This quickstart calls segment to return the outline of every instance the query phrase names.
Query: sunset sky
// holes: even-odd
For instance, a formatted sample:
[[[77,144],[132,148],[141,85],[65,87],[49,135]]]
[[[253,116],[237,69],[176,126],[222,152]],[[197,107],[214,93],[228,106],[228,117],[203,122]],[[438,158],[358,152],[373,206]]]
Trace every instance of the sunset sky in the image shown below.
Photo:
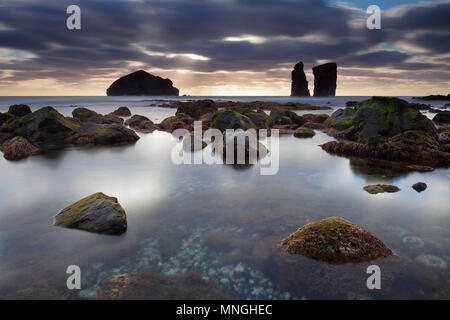
[[[1,0],[0,5],[0,95],[84,95],[105,95],[107,87],[116,79],[131,72],[142,69],[165,78],[170,78],[180,90],[180,94],[199,95],[290,95],[290,72],[297,61],[304,61],[311,92],[313,88],[312,66],[333,60],[338,63],[338,82],[337,95],[409,95],[450,94],[450,1],[362,0],[347,1],[301,0],[113,0],[104,1],[84,0]],[[81,31],[69,31],[66,26],[66,7],[75,3],[81,7]],[[378,4],[382,10],[382,30],[370,30],[366,29],[367,7],[371,4]]]

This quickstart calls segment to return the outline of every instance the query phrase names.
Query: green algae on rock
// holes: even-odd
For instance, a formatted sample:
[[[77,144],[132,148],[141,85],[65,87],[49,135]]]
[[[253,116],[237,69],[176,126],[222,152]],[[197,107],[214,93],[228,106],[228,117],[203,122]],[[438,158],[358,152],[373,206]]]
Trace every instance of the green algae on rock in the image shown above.
[[[55,216],[55,225],[68,228],[83,230],[96,233],[109,234],[121,234],[125,232],[127,228],[127,220],[125,211],[118,202],[117,198],[110,197],[100,192],[91,195],[67,207]]]
[[[131,112],[129,108],[125,106],[122,106],[118,108],[118,109],[111,113],[114,114],[112,115],[123,117],[127,117],[131,116]]]
[[[24,104],[14,104],[16,105],[11,105],[9,108],[8,113],[14,116],[21,117],[22,117],[32,112],[29,106]]]
[[[247,130],[252,129],[257,129],[256,125],[252,121],[249,117],[237,112],[229,110],[220,110],[215,112],[212,118],[212,127],[218,129],[223,132],[230,128],[234,130],[239,129]]]
[[[380,184],[376,184],[378,185],[373,185],[365,186],[363,189],[367,192],[371,194],[388,193],[395,193],[401,190],[397,187],[392,185]]]
[[[369,261],[380,258],[385,258],[393,255],[393,252],[380,240],[363,228],[338,217],[331,217],[320,221],[307,224],[292,234],[282,241],[282,245],[285,246],[286,251],[292,254],[302,255],[313,259],[327,262],[332,264],[357,263]]]
[[[299,138],[310,138],[314,137],[315,133],[314,130],[312,130],[308,128],[300,128],[294,131],[294,137]]]
[[[17,137],[5,142],[0,148],[4,154],[4,158],[11,161],[15,161],[23,159],[38,153],[39,149],[34,146],[30,143],[25,138],[21,137]]]

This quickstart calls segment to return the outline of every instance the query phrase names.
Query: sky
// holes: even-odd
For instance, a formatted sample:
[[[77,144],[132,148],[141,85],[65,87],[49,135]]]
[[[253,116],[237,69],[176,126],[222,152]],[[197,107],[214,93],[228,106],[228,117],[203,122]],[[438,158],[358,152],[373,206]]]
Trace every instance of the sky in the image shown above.
[[[396,0],[159,0],[1,0],[0,5],[0,96],[102,96],[113,81],[131,72],[142,69],[155,75],[171,79],[182,95],[239,96],[290,96],[291,72],[296,62],[303,61],[311,92],[314,81],[311,68],[319,64],[333,61],[338,64],[338,82],[337,95],[346,96],[394,95],[402,96],[450,93],[450,0],[430,1]],[[373,3],[382,9],[380,30],[370,30],[366,28],[367,7]],[[73,3],[81,8],[81,30],[68,30],[66,9]]]

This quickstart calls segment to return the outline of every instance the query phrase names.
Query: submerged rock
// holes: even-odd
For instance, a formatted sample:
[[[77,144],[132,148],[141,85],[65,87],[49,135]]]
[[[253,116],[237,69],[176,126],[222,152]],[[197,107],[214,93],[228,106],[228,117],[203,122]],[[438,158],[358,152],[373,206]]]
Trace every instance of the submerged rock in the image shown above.
[[[423,265],[428,267],[442,270],[446,270],[448,266],[446,261],[441,258],[437,256],[431,255],[419,255],[416,259],[417,262]]]
[[[103,281],[101,285],[101,290],[97,298],[104,300],[132,300],[136,299],[143,300],[208,300],[212,299],[217,300],[230,299],[230,297],[222,293],[215,285],[213,281],[209,281],[202,279],[200,275],[192,273],[183,275],[166,275],[156,274],[148,271],[144,271],[136,275],[128,274],[117,275]]]
[[[140,70],[123,77],[115,81],[107,90],[107,95],[110,96],[179,96],[179,90],[173,86],[173,82],[169,79],[165,79],[153,75],[141,70]]]
[[[291,74],[292,81],[291,88],[291,96],[310,96],[310,92],[308,86],[308,82],[305,75],[303,62],[300,62],[295,65],[294,69]]]
[[[16,105],[11,105],[9,108],[8,113],[14,116],[21,117],[22,117],[32,112],[29,106],[24,104],[14,104]]]
[[[267,120],[270,127],[272,127],[276,125],[295,125],[298,127],[302,125],[307,122],[303,117],[294,112],[289,110],[273,109],[270,113],[269,119]]]
[[[376,185],[370,185],[363,188],[365,191],[371,194],[388,193],[395,193],[401,190],[397,187],[392,185],[378,184]]]
[[[431,172],[435,170],[435,168],[426,166],[414,165],[410,165],[406,167],[408,168],[408,169],[421,172]]]
[[[326,64],[320,65],[313,68],[313,73],[315,78],[314,83],[315,87],[314,88],[314,96],[318,97],[335,96],[336,92],[337,82],[337,63],[328,63]]]
[[[102,193],[96,193],[69,206],[61,211],[55,218],[55,225],[63,227],[83,230],[96,233],[109,234],[121,234],[125,232],[127,228],[127,220],[125,211],[118,202],[117,198],[110,197]]]
[[[39,149],[34,146],[28,142],[25,138],[21,137],[17,137],[5,142],[0,148],[4,154],[4,158],[11,161],[15,161],[26,158],[39,152]]]
[[[380,240],[363,228],[338,217],[332,217],[316,222],[307,224],[282,241],[282,245],[286,247],[286,251],[292,254],[303,255],[310,258],[335,264],[350,263],[358,263],[391,256],[394,253]]]
[[[418,192],[421,192],[427,189],[427,184],[423,183],[424,182],[420,182],[415,184],[411,187]]]
[[[307,128],[300,128],[294,131],[294,137],[299,138],[312,138],[315,134],[316,133],[312,130]]]
[[[424,242],[421,238],[413,236],[403,237],[402,241],[405,246],[411,249],[418,249],[424,247]]]

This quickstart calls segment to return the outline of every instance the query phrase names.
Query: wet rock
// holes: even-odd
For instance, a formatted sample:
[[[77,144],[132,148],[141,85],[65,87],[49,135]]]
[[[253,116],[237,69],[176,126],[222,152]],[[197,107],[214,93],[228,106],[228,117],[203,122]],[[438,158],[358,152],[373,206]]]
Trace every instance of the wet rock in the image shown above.
[[[7,141],[15,137],[15,134],[11,133],[1,133],[0,131],[0,147]]]
[[[421,182],[415,184],[411,187],[418,192],[421,192],[427,189],[427,185],[425,183]]]
[[[303,255],[310,258],[335,264],[348,263],[357,263],[391,256],[393,253],[384,243],[362,227],[353,224],[341,218],[336,217],[332,217],[316,222],[307,224],[282,241],[282,245],[285,246],[286,251],[292,254]]]
[[[103,123],[110,124],[123,124],[124,122],[125,121],[121,118],[113,114],[108,114],[103,117]]]
[[[181,103],[177,110],[176,114],[185,114],[195,119],[199,119],[202,115],[209,113],[213,113],[217,111],[217,107],[214,102],[215,101],[209,100],[198,100],[200,101],[196,101],[182,102]]]
[[[347,101],[346,104],[347,107],[356,107],[361,103],[358,101]]]
[[[223,150],[222,154],[224,163],[228,164],[232,164],[238,167],[242,165],[243,166],[247,166],[255,164],[258,160],[264,158],[270,151],[261,143],[260,143],[257,137],[249,132],[245,133],[244,131],[237,131],[233,134],[229,135],[228,134],[224,136]],[[227,152],[229,148],[233,148],[233,158],[227,159]],[[238,157],[242,151],[243,158],[238,158]]]
[[[307,122],[303,117],[298,115],[295,112],[287,110],[275,109],[270,112],[270,115],[268,121],[267,119],[269,127],[272,127],[276,125],[289,125],[294,124],[298,126],[300,126]]]
[[[31,110],[29,106],[24,104],[16,104],[11,106],[10,105],[8,112],[10,114],[17,117],[22,117],[26,115],[31,113]]]
[[[78,146],[95,145],[104,145],[127,144],[136,142],[139,138],[135,132],[119,124],[98,124],[89,122],[82,125],[74,130],[75,133],[69,138],[67,140],[70,144]]]
[[[408,169],[421,172],[431,172],[435,170],[435,168],[427,166],[414,165],[410,165],[406,167],[408,168]]]
[[[183,139],[183,150],[188,152],[192,152],[199,151],[203,149],[207,146],[207,143],[205,142],[200,138],[188,136]]]
[[[125,106],[122,106],[120,107],[112,113],[113,115],[121,117],[127,117],[131,116],[131,112],[129,108]]]
[[[230,299],[230,297],[222,293],[218,290],[213,282],[202,279],[200,275],[192,273],[184,275],[163,275],[157,274],[147,271],[143,271],[137,275],[125,274],[114,276],[104,281],[101,285],[101,290],[97,298],[104,300],[132,300],[136,299],[143,300],[208,300],[212,299],[217,300]]]
[[[235,130],[237,129],[241,129],[245,131],[251,129],[257,130],[257,128],[255,124],[248,117],[241,114],[237,112],[228,110],[220,110],[215,112],[212,119],[212,127],[218,129],[223,132],[227,130],[227,129],[231,129]]]
[[[294,131],[294,137],[299,138],[312,138],[315,134],[316,133],[312,130],[307,128],[300,128]]]
[[[434,122],[441,124],[450,124],[450,111],[441,111],[437,113],[433,119]]]
[[[258,129],[265,129],[267,128],[267,124],[269,117],[263,110],[257,110],[256,112],[254,111],[249,111],[244,113],[244,115],[248,117],[255,125]]]
[[[425,266],[436,269],[445,270],[446,270],[448,266],[446,261],[441,258],[437,256],[431,255],[419,255],[416,259],[417,262]]]
[[[298,62],[295,66],[293,71],[292,72],[291,76],[292,80],[291,91],[291,96],[310,96],[310,92],[308,86],[308,82],[305,75],[303,62]]]
[[[125,232],[127,228],[127,218],[124,210],[118,202],[117,198],[110,197],[102,193],[96,193],[69,206],[61,211],[55,218],[55,225],[63,227],[84,230],[90,232],[106,234],[121,234]]]
[[[320,65],[313,68],[313,73],[315,78],[314,83],[315,87],[314,88],[314,96],[318,97],[335,96],[337,84],[337,63],[328,63],[326,64]]]
[[[171,80],[158,77],[141,70],[140,70],[123,77],[115,81],[107,90],[107,95],[110,96],[179,96],[179,90],[173,86],[173,82]]]
[[[81,123],[92,122],[98,123],[100,124],[104,122],[103,120],[103,116],[92,110],[86,108],[80,107],[81,108],[77,108],[72,111],[72,115],[74,119],[78,119]]]
[[[329,115],[327,114],[305,114],[301,116],[303,117],[305,121],[315,123],[323,124],[329,117]]]
[[[5,123],[12,118],[13,118],[13,115],[12,115],[8,113],[1,113],[0,111],[0,126],[4,124],[2,123]]]
[[[432,95],[421,97],[415,97],[412,99],[424,100],[437,101],[441,101],[450,100],[450,94],[446,96],[444,95]]]
[[[170,133],[171,133],[177,129],[185,129],[189,131],[193,131],[193,126],[195,119],[191,117],[188,115],[179,113],[175,116],[170,117],[163,120],[159,126],[161,129]]]
[[[450,144],[450,126],[444,126],[439,128],[438,129],[438,139],[439,143],[444,144]]]
[[[125,121],[125,124],[130,126],[133,129],[140,132],[146,133],[150,133],[154,131],[159,129],[159,127],[146,117],[138,115],[134,115],[129,119]]]
[[[25,138],[21,137],[16,137],[8,141],[4,142],[0,149],[4,154],[4,158],[11,161],[15,161],[23,159],[38,153],[40,150],[28,142]]]
[[[363,188],[365,191],[371,194],[388,193],[395,193],[401,190],[397,187],[392,185],[378,184],[376,185],[370,185]]]

